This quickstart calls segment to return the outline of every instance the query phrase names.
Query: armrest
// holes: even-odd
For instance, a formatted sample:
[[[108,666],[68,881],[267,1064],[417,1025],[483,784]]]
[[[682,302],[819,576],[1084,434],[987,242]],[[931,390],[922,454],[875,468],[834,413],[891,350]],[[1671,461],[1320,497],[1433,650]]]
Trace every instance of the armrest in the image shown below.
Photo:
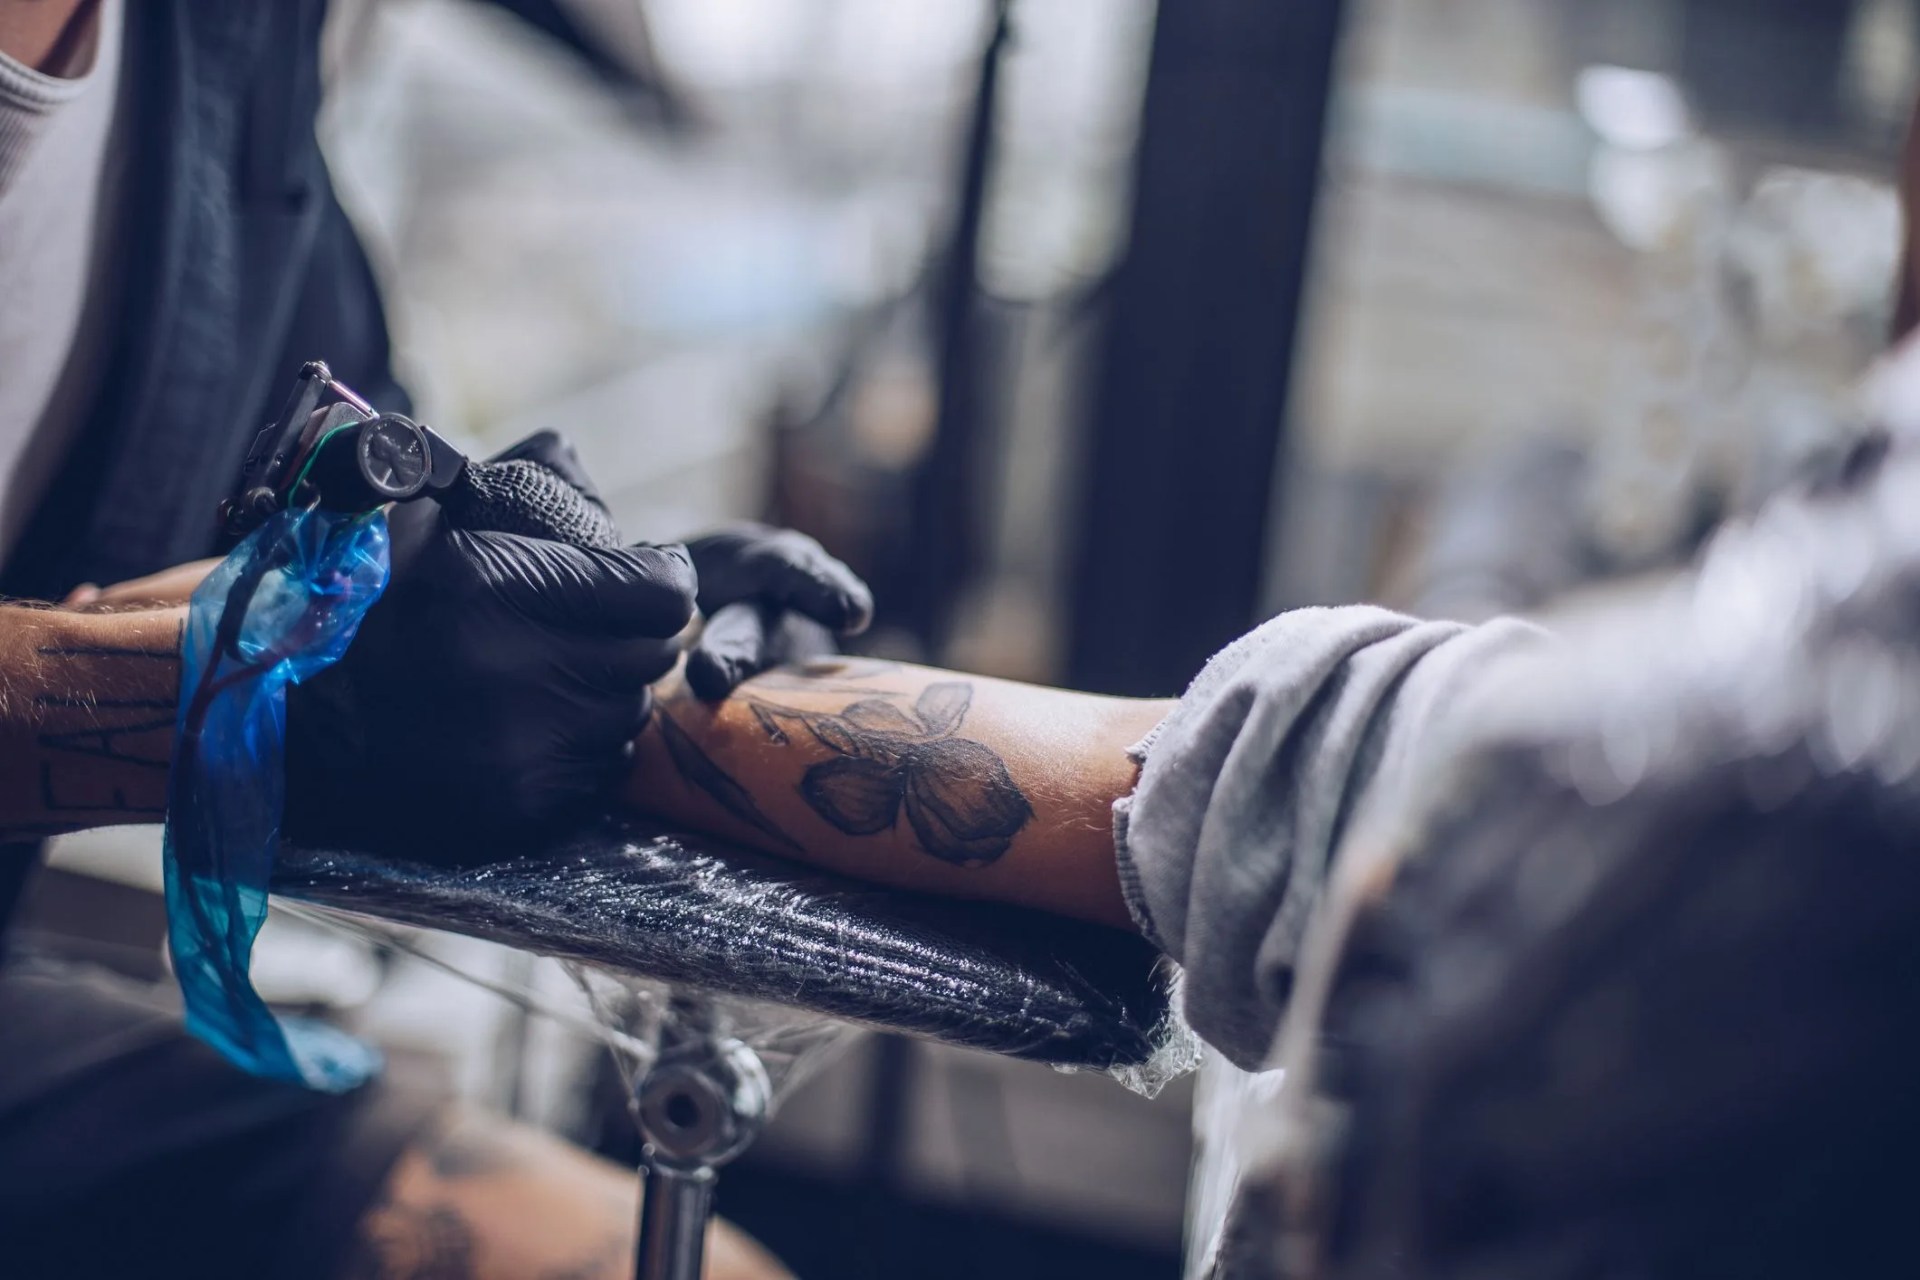
[[[885,1030],[1057,1065],[1106,1069],[1145,1062],[1168,1005],[1151,946],[1129,934],[1010,907],[937,900],[849,881],[692,837],[624,823],[603,827],[523,858],[462,869],[408,864],[351,852],[284,848],[274,882],[275,892],[326,906],[479,937],[518,948],[716,993],[770,1001]]]

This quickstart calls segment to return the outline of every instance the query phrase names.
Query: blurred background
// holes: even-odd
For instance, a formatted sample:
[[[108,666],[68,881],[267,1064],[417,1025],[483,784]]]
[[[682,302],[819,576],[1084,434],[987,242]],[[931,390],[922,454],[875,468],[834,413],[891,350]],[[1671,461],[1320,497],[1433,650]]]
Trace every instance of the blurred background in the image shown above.
[[[549,0],[528,21],[479,0],[336,0],[327,34],[325,143],[339,188],[378,266],[418,417],[471,444],[499,447],[542,425],[571,435],[629,535],[669,539],[742,515],[803,527],[871,579],[883,610],[866,650],[1098,691],[1173,695],[1218,646],[1282,607],[1368,599],[1465,618],[1518,610],[1685,559],[1711,523],[1830,460],[1858,428],[1849,388],[1883,341],[1901,230],[1892,182],[1920,68],[1915,0],[670,0]],[[1195,1098],[1180,1084],[1149,1103],[1110,1083],[870,1036],[815,1073],[722,1188],[722,1206],[808,1276],[1178,1276]],[[454,1062],[466,1093],[621,1155],[633,1142],[611,1067],[590,1040],[399,952],[281,920],[261,944],[261,987]],[[36,892],[41,937],[137,972],[160,973],[157,840],[139,832],[69,838]],[[476,942],[424,937],[409,945],[506,985],[577,1000],[563,975]],[[1212,1070],[1201,1099],[1252,1086]]]

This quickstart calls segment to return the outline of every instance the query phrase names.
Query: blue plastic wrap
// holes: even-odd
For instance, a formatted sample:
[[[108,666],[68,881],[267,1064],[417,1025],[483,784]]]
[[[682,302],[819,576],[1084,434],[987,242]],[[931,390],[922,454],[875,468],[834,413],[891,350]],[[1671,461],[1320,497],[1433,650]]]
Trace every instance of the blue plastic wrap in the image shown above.
[[[345,514],[317,509],[283,510],[253,533],[211,573],[193,596],[185,638],[175,760],[169,787],[165,866],[170,945],[190,1030],[246,1071],[336,1093],[356,1086],[379,1069],[379,1057],[371,1047],[325,1024],[277,1019],[254,990],[248,972],[253,943],[266,915],[268,887],[278,850],[284,794],[285,689],[339,660],[388,579],[388,542],[384,513]]]

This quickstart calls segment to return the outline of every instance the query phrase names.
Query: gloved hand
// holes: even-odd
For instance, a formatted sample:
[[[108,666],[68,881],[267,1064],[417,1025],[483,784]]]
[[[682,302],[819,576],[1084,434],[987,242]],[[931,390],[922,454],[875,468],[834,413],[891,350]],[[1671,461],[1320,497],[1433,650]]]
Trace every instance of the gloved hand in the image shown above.
[[[650,683],[670,671],[679,654],[674,638],[694,614],[696,575],[684,546],[583,547],[517,532],[497,532],[498,525],[611,531],[611,525],[570,448],[553,433],[541,433],[501,457],[538,500],[509,509],[482,500],[443,507],[430,501],[403,504],[390,511],[392,578],[340,663],[288,694],[286,827],[299,839],[390,849],[420,860],[459,862],[521,848],[543,832],[589,816],[625,775],[631,740],[646,719]],[[460,527],[460,518],[491,520],[496,529]],[[524,472],[535,463],[566,483]]]
[[[697,697],[721,699],[742,681],[772,666],[836,653],[836,637],[857,634],[871,622],[873,603],[869,589],[848,567],[827,553],[816,540],[798,532],[743,521],[689,542],[688,549],[699,578],[698,604],[707,621],[687,658],[686,679]]]

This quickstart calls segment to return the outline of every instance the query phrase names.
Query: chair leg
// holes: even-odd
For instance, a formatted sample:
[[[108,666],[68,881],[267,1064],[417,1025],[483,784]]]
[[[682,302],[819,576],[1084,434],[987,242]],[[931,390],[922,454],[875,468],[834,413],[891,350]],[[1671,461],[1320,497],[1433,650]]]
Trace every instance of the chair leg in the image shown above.
[[[641,1167],[643,1195],[634,1272],[636,1280],[699,1280],[718,1169],[744,1151],[763,1127],[772,1094],[769,1077],[756,1051],[738,1040],[698,1033],[662,1038],[661,1054],[635,1087],[636,1112],[644,1144]]]
[[[649,1160],[642,1165],[643,1196],[634,1272],[636,1280],[699,1280],[702,1270],[705,1234],[711,1216],[717,1173],[710,1167],[689,1172],[659,1167]]]

